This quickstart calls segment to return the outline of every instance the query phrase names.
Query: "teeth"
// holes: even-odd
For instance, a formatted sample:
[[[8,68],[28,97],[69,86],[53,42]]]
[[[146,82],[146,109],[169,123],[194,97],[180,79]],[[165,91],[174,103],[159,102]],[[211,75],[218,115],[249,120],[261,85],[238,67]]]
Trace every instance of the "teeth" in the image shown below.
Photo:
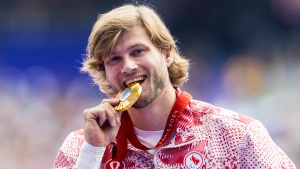
[[[142,77],[137,77],[127,81],[124,83],[127,85],[134,82],[139,81],[141,81],[145,79],[145,77],[141,76]]]

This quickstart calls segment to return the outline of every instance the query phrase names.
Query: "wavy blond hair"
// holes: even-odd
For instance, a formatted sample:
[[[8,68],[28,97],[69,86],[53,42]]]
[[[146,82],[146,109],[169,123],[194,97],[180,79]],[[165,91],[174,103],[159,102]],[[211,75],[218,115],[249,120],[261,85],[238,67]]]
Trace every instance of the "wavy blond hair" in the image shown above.
[[[88,40],[87,53],[82,63],[81,72],[87,72],[92,78],[95,84],[99,85],[101,91],[109,96],[113,96],[115,94],[113,89],[106,79],[105,67],[103,62],[105,57],[109,56],[114,45],[122,31],[127,30],[135,26],[143,26],[148,34],[151,40],[158,50],[159,50],[163,53],[170,52],[174,59],[172,64],[168,67],[169,77],[171,82],[174,87],[177,87],[187,81],[188,77],[189,61],[180,55],[176,42],[165,25],[163,21],[152,7],[144,5],[138,5],[128,4],[116,8],[106,13],[99,15],[97,20],[93,27],[93,28]]]

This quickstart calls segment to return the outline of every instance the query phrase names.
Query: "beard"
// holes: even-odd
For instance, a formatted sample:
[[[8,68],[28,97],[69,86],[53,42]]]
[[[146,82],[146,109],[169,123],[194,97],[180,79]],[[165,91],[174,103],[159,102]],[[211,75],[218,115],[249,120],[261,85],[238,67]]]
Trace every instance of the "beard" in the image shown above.
[[[132,107],[137,108],[141,108],[145,107],[151,103],[152,103],[153,99],[154,101],[158,95],[162,92],[165,87],[166,78],[165,75],[164,77],[165,73],[158,73],[156,70],[154,73],[153,83],[150,84],[150,87],[145,95],[140,97],[136,102],[137,103],[134,103]]]
[[[169,70],[165,69],[166,65],[161,63],[164,63],[163,59],[159,64],[158,69],[154,70],[153,74],[153,78],[150,82],[149,86],[150,86],[146,92],[144,91],[144,95],[141,95],[138,99],[133,105],[133,106],[131,107],[140,109],[145,107],[154,101],[161,93],[164,89],[166,85],[166,81],[169,76],[168,75],[168,71]],[[119,90],[108,81],[108,82],[110,85],[115,94],[119,93]],[[122,82],[119,82],[119,86],[122,86]],[[143,89],[141,90],[146,90],[147,89]]]

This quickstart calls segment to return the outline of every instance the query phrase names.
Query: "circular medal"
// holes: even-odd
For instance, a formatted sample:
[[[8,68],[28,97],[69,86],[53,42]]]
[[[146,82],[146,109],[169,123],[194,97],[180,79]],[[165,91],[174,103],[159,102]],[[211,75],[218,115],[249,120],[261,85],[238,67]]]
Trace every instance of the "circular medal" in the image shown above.
[[[119,98],[120,101],[118,105],[114,106],[114,109],[119,112],[122,112],[128,109],[129,108],[136,102],[140,95],[142,91],[142,88],[140,84],[136,82],[134,82],[130,84],[129,83],[128,88],[127,88],[118,93],[115,97],[115,98]]]

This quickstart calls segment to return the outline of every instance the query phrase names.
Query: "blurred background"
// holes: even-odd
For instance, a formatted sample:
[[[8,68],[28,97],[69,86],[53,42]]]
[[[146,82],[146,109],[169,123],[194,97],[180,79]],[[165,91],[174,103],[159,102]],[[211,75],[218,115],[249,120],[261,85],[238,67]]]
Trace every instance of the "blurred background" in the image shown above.
[[[260,120],[265,126],[276,144],[284,150],[297,166],[300,166],[300,113],[300,1],[296,0],[196,0],[155,0],[140,2],[152,4],[162,16],[171,32],[177,39],[182,54],[191,60],[190,80],[180,88],[193,94],[194,98],[217,105]],[[29,169],[52,168],[53,163],[57,152],[64,140],[69,133],[82,127],[82,110],[97,105],[105,97],[85,74],[80,74],[78,70],[84,54],[89,34],[98,14],[106,12],[111,9],[120,5],[131,1],[118,0],[114,1],[78,0],[69,1],[61,0],[42,1],[38,0],[0,0],[0,141],[0,168],[11,169]]]

